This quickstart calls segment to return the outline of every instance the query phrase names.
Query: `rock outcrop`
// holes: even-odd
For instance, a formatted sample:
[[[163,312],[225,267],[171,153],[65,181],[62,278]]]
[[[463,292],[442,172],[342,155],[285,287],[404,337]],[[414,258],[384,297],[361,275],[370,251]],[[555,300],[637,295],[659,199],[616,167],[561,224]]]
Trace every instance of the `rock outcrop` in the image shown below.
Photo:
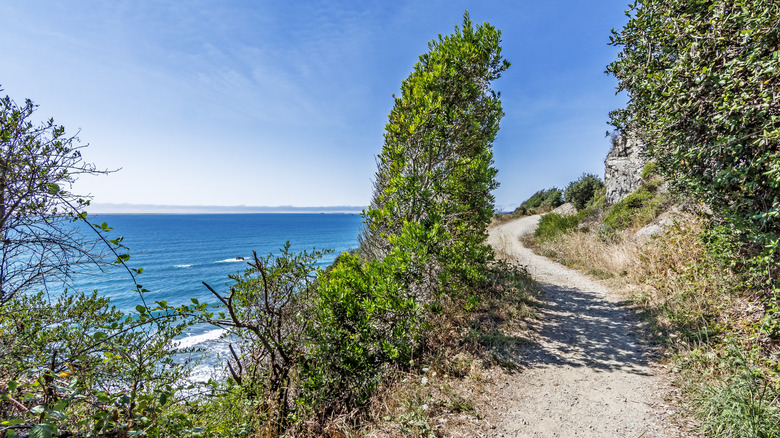
[[[551,211],[551,213],[555,213],[564,216],[568,216],[576,214],[577,210],[575,206],[571,203],[565,203]]]
[[[637,189],[641,184],[642,180],[641,176],[646,161],[642,154],[645,146],[632,136],[628,135],[622,135],[613,139],[613,146],[605,160],[605,172],[606,200],[609,205],[618,202]]]

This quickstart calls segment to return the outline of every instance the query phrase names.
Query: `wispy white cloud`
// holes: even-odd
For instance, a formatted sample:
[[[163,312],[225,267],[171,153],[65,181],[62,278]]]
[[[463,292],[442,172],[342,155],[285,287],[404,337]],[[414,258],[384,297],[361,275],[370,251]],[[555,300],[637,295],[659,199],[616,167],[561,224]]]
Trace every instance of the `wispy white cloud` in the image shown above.
[[[88,153],[106,167],[126,168],[108,180],[85,185],[104,202],[179,203],[208,203],[203,197],[219,197],[226,204],[331,203],[362,204],[370,193],[370,180],[391,98],[430,39],[452,30],[468,7],[475,21],[489,20],[503,29],[505,54],[515,65],[496,85],[504,94],[505,119],[496,147],[503,184],[498,202],[508,204],[537,189],[532,180],[555,174],[549,155],[530,162],[528,148],[553,150],[562,169],[582,165],[580,150],[598,150],[597,139],[584,145],[553,146],[544,142],[565,142],[597,127],[604,130],[605,112],[621,103],[612,95],[613,85],[602,75],[602,66],[615,52],[604,44],[609,27],[622,20],[623,0],[584,3],[576,0],[552,0],[542,3],[487,0],[472,4],[466,0],[400,1],[314,0],[298,2],[193,0],[189,1],[125,0],[71,2],[33,0],[0,2],[0,51],[4,55],[0,84],[18,100],[29,96],[42,105],[42,116],[53,116],[71,130],[83,127],[83,138],[93,144]],[[252,184],[233,184],[237,175],[251,175]],[[569,137],[543,134],[569,130]]]

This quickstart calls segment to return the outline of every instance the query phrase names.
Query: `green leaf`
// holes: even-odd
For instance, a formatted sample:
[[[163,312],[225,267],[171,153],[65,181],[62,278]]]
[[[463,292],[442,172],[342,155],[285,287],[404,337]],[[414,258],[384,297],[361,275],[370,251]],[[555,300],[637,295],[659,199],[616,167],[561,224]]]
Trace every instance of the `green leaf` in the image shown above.
[[[60,411],[46,408],[45,411],[48,415],[57,419],[61,421],[67,419],[67,416],[63,413]]]
[[[116,264],[121,264],[125,262],[130,259],[130,255],[128,254],[119,254],[114,262]]]
[[[138,305],[137,304],[136,309],[140,314],[142,314],[146,313],[146,309],[147,310],[143,305]]]
[[[34,426],[30,429],[29,436],[31,438],[53,438],[55,431],[55,427],[51,424],[41,423],[43,424],[38,424]]]

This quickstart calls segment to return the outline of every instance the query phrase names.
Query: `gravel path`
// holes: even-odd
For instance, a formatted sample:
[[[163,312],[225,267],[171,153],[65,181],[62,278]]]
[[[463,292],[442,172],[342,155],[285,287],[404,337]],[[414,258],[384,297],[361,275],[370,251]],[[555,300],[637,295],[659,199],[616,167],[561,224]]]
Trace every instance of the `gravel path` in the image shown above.
[[[490,388],[493,409],[485,418],[494,427],[488,436],[503,437],[672,437],[693,436],[679,430],[670,419],[670,387],[660,368],[653,363],[650,350],[639,339],[642,328],[629,309],[620,305],[619,299],[604,286],[579,273],[532,252],[520,243],[519,236],[534,231],[540,216],[533,216],[516,220],[491,229],[489,241],[495,248],[510,255],[526,268],[543,289],[538,322],[532,324],[534,341],[520,350],[517,359],[522,368],[519,372],[507,375]]]

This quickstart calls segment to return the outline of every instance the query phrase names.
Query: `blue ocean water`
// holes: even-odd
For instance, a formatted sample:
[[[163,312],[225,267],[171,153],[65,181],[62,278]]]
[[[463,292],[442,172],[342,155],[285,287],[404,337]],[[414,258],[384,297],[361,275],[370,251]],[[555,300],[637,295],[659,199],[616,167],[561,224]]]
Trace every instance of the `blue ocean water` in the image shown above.
[[[150,291],[143,296],[148,303],[165,299],[171,305],[189,303],[192,297],[209,302],[215,301],[209,291],[200,283],[204,281],[217,290],[225,290],[229,282],[228,275],[243,271],[247,264],[236,257],[249,259],[255,250],[259,256],[275,253],[289,240],[293,251],[332,249],[336,251],[322,258],[321,267],[330,264],[340,252],[356,247],[358,232],[363,219],[357,214],[198,214],[186,215],[144,214],[128,215],[113,214],[96,216],[89,221],[95,223],[105,222],[114,229],[107,236],[112,239],[122,236],[131,256],[127,263],[130,268],[143,268],[143,273],[137,277],[137,282]],[[102,294],[111,297],[113,303],[122,310],[131,310],[141,302],[128,273],[117,265],[106,272],[80,277],[75,284],[78,288],[85,291],[97,290]]]
[[[241,257],[249,260],[255,250],[260,257],[277,252],[289,240],[293,252],[330,249],[335,251],[322,258],[320,266],[324,267],[330,264],[339,253],[356,247],[358,234],[363,218],[358,214],[137,214],[130,215],[105,214],[92,217],[90,223],[106,223],[114,229],[107,236],[112,239],[122,236],[131,256],[127,263],[130,268],[143,268],[143,273],[137,277],[137,282],[150,291],[143,295],[147,303],[164,300],[170,305],[189,303],[191,298],[196,298],[202,302],[216,303],[216,299],[200,282],[205,282],[218,291],[226,291],[231,283],[227,275],[242,272],[247,266],[247,262],[236,258]],[[130,277],[124,268],[115,266],[104,272],[97,272],[93,275],[83,275],[76,279],[74,287],[83,291],[98,290],[101,295],[108,296],[117,307],[128,312],[141,302]],[[180,347],[197,346],[219,351],[219,346],[215,341],[223,331],[210,326],[195,326],[180,343]],[[215,365],[215,358],[206,361],[204,370]]]

